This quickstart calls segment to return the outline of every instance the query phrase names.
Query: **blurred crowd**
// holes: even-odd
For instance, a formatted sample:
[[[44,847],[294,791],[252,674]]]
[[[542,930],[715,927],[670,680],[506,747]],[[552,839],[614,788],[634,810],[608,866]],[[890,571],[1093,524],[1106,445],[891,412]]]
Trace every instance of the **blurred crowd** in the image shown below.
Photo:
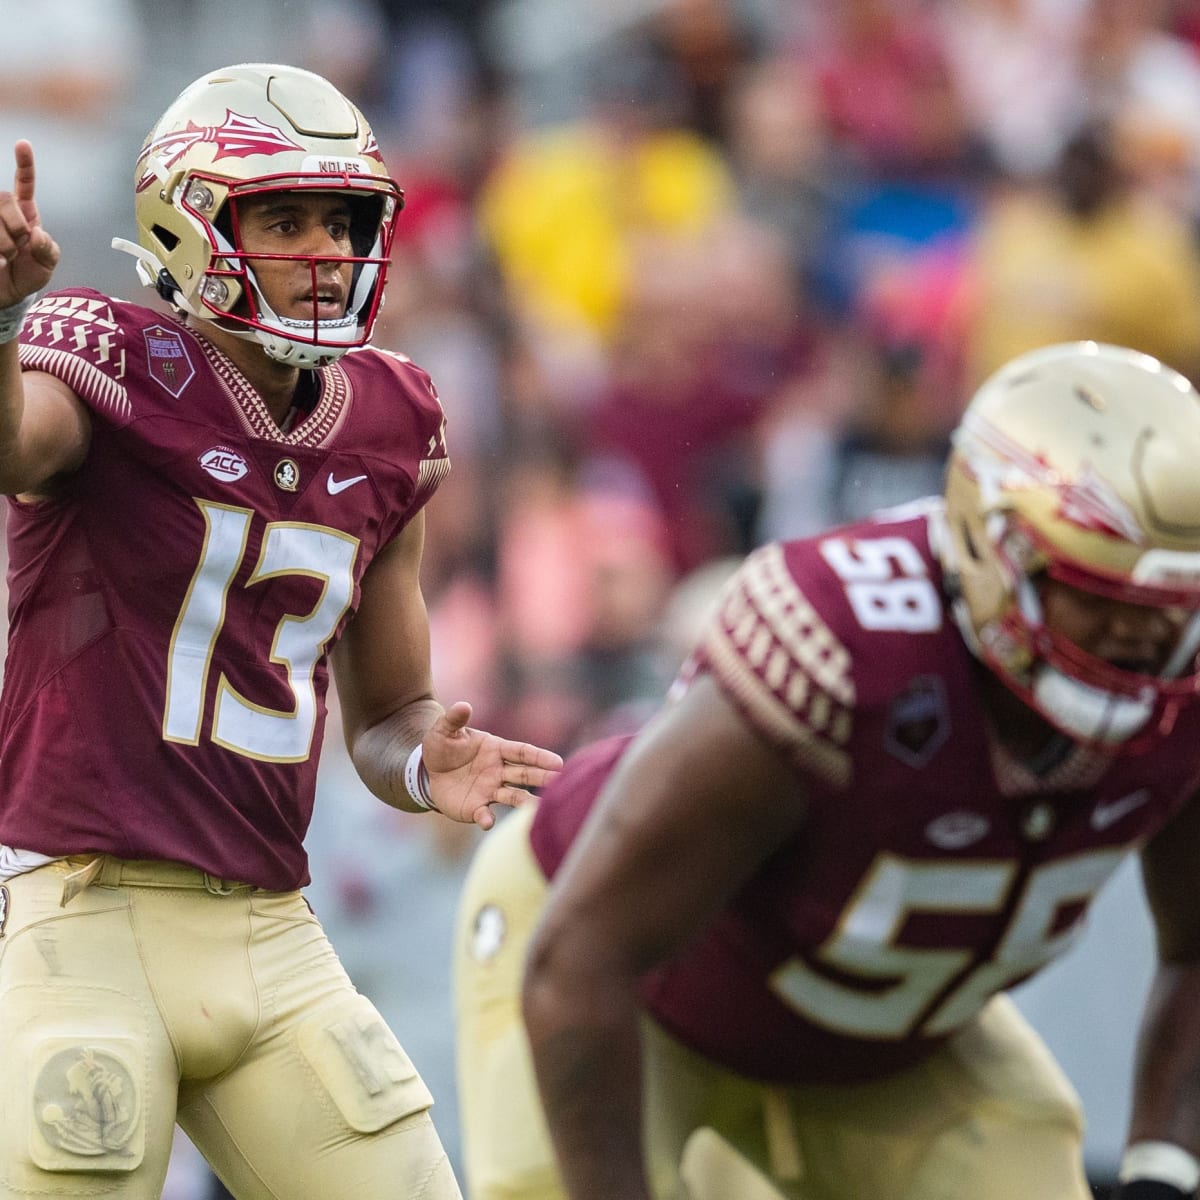
[[[0,138],[35,141],[45,222],[66,249],[59,283],[86,283],[135,299],[136,283],[107,240],[131,232],[128,173],[145,128],[186,81],[226,61],[285,59],[327,75],[367,112],[406,199],[378,344],[405,352],[432,373],[447,411],[453,472],[428,510],[425,574],[439,695],[472,700],[481,726],[567,752],[586,738],[636,726],[665,689],[732,560],[766,539],[798,535],[939,489],[948,433],[971,390],[999,363],[1032,346],[1082,337],[1134,346],[1200,378],[1200,0],[611,0],[603,6],[568,0],[0,0],[14,15],[0,44]],[[371,806],[350,776],[335,735],[328,740],[325,797],[312,838],[315,902],[350,967],[388,1015],[434,1087],[443,1136],[455,1148],[448,1010],[431,1007],[430,994],[448,996],[449,931],[446,915],[475,834]]]
[[[596,733],[637,721],[675,667],[670,599],[690,574],[772,537],[796,534],[938,489],[947,433],[971,389],[1006,358],[1033,345],[1084,336],[1136,346],[1193,374],[1200,366],[1200,5],[1159,0],[850,0],[838,5],[679,0],[627,4],[602,18],[557,0],[458,7],[340,3],[323,6],[329,28],[350,20],[362,33],[352,54],[339,37],[313,41],[308,60],[374,112],[391,166],[409,195],[380,341],[403,349],[433,373],[449,412],[454,475],[431,510],[425,579],[444,691],[471,695],[489,726],[565,750]]]

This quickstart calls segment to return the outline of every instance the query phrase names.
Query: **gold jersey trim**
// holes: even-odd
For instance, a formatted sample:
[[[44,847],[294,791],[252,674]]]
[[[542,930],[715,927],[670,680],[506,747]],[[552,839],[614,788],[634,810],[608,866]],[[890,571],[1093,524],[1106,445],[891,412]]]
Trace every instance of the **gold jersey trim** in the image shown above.
[[[259,394],[233,362],[214,345],[196,331],[185,325],[179,325],[197,344],[235,404],[242,426],[251,436],[289,446],[315,448],[324,445],[343,417],[350,399],[351,387],[345,371],[336,363],[317,370],[320,392],[314,409],[289,432],[282,431]]]

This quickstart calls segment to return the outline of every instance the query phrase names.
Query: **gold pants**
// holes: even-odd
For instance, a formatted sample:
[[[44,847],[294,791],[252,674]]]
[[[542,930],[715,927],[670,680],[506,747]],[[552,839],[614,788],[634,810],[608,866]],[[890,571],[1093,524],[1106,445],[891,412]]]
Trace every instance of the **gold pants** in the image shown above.
[[[27,1200],[31,1196],[155,1200],[161,1193],[177,1121],[239,1200],[381,1200],[399,1195],[426,1200],[462,1200],[430,1115],[431,1096],[414,1067],[371,1003],[354,989],[319,924],[298,892],[273,893],[218,879],[183,865],[84,859],[57,862],[6,881],[0,938],[0,1200]]]

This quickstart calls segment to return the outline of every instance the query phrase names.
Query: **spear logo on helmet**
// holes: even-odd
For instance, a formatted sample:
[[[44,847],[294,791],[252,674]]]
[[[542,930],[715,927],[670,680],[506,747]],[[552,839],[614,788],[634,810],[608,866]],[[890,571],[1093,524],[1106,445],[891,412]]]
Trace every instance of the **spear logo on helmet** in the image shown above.
[[[253,155],[271,155],[303,148],[289,138],[279,129],[256,118],[235,113],[227,109],[224,122],[219,126],[212,125],[200,126],[190,121],[186,127],[161,136],[146,145],[139,156],[138,163],[147,162],[154,164],[145,170],[137,182],[136,190],[140,192],[158,177],[159,171],[167,170],[190,149],[199,144],[212,143],[217,147],[213,161],[230,157],[249,157]]]

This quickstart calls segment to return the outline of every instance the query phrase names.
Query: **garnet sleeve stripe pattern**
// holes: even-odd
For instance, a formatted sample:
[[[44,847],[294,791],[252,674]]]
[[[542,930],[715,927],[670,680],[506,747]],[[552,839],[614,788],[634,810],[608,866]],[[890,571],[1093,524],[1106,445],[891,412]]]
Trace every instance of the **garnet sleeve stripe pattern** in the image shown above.
[[[133,416],[126,388],[125,335],[110,306],[103,299],[52,294],[41,299],[28,313],[19,351],[22,369],[45,371],[60,379],[79,395],[84,396],[117,423],[124,423]]]
[[[803,767],[839,789],[847,787],[853,767],[846,750],[856,696],[848,652],[803,593],[787,568],[781,545],[771,544],[753,553],[733,579],[701,646],[715,679],[741,707],[753,725]]]

